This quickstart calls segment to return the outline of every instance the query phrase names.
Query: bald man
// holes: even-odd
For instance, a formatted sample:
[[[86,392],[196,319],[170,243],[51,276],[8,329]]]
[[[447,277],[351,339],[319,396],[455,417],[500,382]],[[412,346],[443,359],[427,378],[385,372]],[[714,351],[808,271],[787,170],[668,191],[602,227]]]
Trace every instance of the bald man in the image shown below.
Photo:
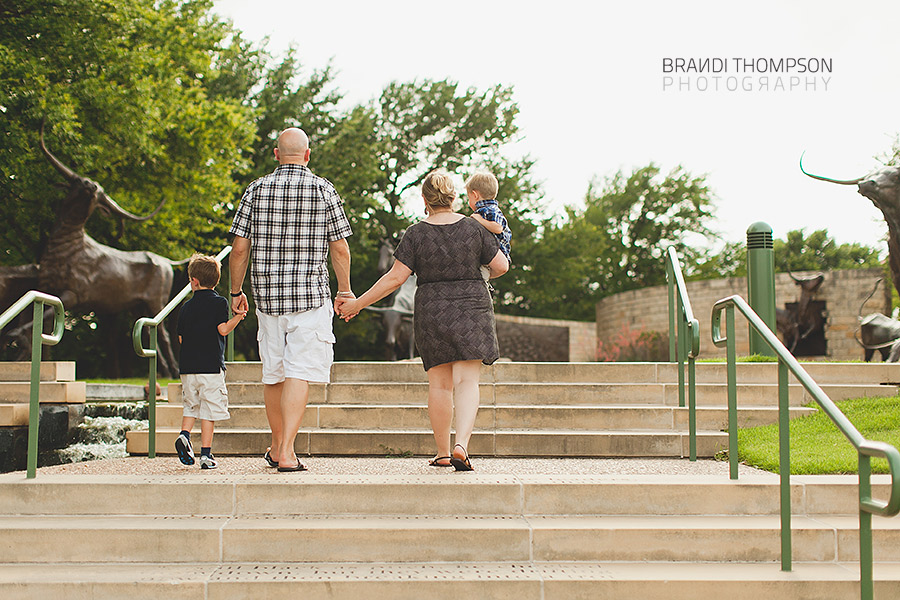
[[[279,165],[273,172],[251,183],[241,199],[230,233],[235,234],[230,260],[232,308],[236,312],[247,311],[248,301],[242,290],[248,262],[259,327],[258,336],[266,412],[271,431],[271,447],[263,454],[267,464],[281,472],[293,472],[306,470],[295,455],[294,443],[308,400],[309,382],[329,382],[335,341],[332,324],[335,308],[331,298],[327,260],[329,254],[337,281],[337,297],[354,297],[350,284],[350,251],[346,238],[352,234],[342,201],[331,182],[312,173],[308,167],[310,152],[308,136],[300,128],[289,128],[280,133],[274,154]]]

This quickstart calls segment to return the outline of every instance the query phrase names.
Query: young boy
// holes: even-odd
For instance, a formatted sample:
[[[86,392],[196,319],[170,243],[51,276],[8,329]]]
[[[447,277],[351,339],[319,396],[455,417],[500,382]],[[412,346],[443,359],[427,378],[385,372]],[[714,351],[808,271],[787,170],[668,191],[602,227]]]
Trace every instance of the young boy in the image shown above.
[[[190,441],[190,432],[197,418],[201,421],[201,455],[199,460],[201,469],[215,469],[217,464],[211,450],[215,421],[229,419],[224,371],[224,336],[231,332],[244,317],[246,313],[239,313],[228,319],[229,309],[227,300],[213,291],[220,279],[220,265],[214,257],[196,254],[191,257],[188,267],[188,273],[193,296],[181,309],[177,328],[178,338],[181,345],[179,364],[182,384],[182,396],[184,408],[181,431],[175,442],[175,447],[182,464],[193,465],[195,461],[193,449]]]
[[[473,212],[472,217],[497,237],[501,251],[510,261],[510,249],[511,233],[507,221],[500,209],[496,199],[499,187],[497,178],[488,171],[478,170],[466,182],[466,189],[469,205]],[[490,272],[486,266],[482,266],[481,271],[485,282],[489,282]]]

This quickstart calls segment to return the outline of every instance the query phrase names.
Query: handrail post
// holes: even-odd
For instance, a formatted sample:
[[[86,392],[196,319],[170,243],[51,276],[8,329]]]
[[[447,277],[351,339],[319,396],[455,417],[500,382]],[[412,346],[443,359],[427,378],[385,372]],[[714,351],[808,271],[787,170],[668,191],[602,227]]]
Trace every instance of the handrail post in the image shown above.
[[[779,422],[779,446],[780,494],[782,571],[789,573],[792,569],[792,564],[790,476],[790,447],[788,370],[785,361],[779,357],[778,366]]]
[[[728,450],[730,467],[730,479],[738,480],[738,447],[737,422],[736,375],[736,352],[735,331],[734,306],[730,304],[725,308],[726,316],[726,330],[727,340],[726,344],[727,366],[727,374],[728,428],[729,446]]]
[[[697,461],[697,438],[696,411],[696,387],[695,358],[689,354],[688,363],[688,392],[689,400],[688,404],[689,410],[689,461]]]
[[[30,386],[29,422],[26,478],[31,479],[36,478],[36,472],[38,453],[38,433],[40,406],[39,402],[40,386],[40,369],[43,345],[42,340],[44,304],[39,300],[35,300],[33,307],[31,371]]]
[[[860,594],[861,600],[873,600],[874,593],[873,570],[872,513],[860,508],[859,515],[860,569]],[[859,452],[858,459],[859,463],[859,492],[860,502],[871,499],[871,460],[869,456]]]
[[[685,334],[685,321],[683,313],[683,303],[680,294],[676,302],[678,311],[677,322],[678,339],[677,344],[678,380],[678,395],[679,407],[685,407],[685,375],[684,371],[685,355],[687,352],[687,337]]]
[[[156,454],[155,450],[156,442],[156,395],[157,373],[157,363],[158,359],[157,354],[157,334],[158,324],[149,328],[150,344],[150,348],[152,351],[149,368],[148,405],[148,425],[149,429],[148,446],[148,458],[155,458]]]
[[[234,362],[234,329],[226,336],[226,360],[229,362]],[[230,266],[230,255],[227,262],[229,262],[228,269],[228,290],[230,295],[232,288],[232,280]],[[229,294],[228,300],[229,314],[229,318],[233,317],[234,315],[232,308],[232,299]]]
[[[676,362],[676,351],[675,298],[675,283],[674,268],[670,260],[666,260],[666,265],[668,292],[668,306],[669,328],[669,362]]]

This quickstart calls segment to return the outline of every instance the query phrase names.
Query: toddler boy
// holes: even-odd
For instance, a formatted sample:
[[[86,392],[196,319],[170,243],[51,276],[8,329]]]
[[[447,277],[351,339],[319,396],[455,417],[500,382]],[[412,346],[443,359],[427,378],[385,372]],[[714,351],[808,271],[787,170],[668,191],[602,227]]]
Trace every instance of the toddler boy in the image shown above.
[[[183,415],[181,431],[175,442],[175,447],[182,464],[192,465],[196,462],[190,439],[190,432],[197,418],[201,421],[201,455],[199,460],[201,469],[214,469],[218,466],[211,450],[215,421],[227,420],[229,416],[224,371],[224,336],[231,332],[244,317],[246,313],[237,313],[229,320],[229,302],[213,290],[220,280],[220,264],[214,257],[196,254],[189,259],[188,270],[193,297],[185,303],[180,312],[177,329],[178,337],[181,344],[179,365],[182,383]]]
[[[469,206],[473,211],[472,217],[497,237],[500,249],[509,261],[511,234],[507,221],[499,207],[496,198],[499,186],[496,177],[488,171],[478,170],[465,182]],[[483,265],[481,271],[484,279],[487,283],[491,275],[489,269]]]

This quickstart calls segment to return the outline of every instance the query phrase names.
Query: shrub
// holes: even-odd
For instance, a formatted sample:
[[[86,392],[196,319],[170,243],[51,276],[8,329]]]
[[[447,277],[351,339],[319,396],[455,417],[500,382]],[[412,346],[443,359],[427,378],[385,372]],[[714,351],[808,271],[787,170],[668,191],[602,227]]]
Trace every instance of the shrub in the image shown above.
[[[609,339],[598,341],[596,355],[596,360],[600,362],[660,362],[668,360],[668,337],[663,333],[656,331],[648,331],[641,328],[634,330],[624,323],[620,330]]]

